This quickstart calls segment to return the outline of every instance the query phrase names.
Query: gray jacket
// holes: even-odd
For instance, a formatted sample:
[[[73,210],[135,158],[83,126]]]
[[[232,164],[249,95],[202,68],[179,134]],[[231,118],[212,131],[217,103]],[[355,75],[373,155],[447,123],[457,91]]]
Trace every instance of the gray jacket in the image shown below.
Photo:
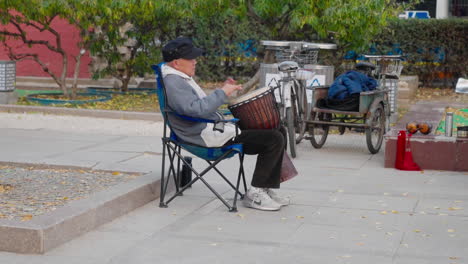
[[[167,98],[167,104],[166,108],[179,114],[197,118],[216,120],[223,119],[223,115],[216,111],[225,101],[227,97],[223,90],[217,89],[213,93],[206,95],[191,77],[164,64],[162,69]],[[235,136],[235,127],[231,124],[225,124],[223,133],[214,129],[214,123],[195,122],[183,119],[169,112],[168,116],[171,127],[176,135],[184,141],[204,146],[211,147],[221,146]]]

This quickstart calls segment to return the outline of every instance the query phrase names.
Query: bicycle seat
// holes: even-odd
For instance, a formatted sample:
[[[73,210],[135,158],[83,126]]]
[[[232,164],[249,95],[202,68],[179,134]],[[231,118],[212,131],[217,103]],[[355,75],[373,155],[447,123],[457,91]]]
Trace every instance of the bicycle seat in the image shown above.
[[[360,62],[356,64],[355,68],[358,70],[373,70],[377,67],[372,63],[368,62]]]
[[[278,70],[282,72],[295,71],[299,68],[299,64],[293,61],[283,61],[285,62],[281,62],[278,66]]]

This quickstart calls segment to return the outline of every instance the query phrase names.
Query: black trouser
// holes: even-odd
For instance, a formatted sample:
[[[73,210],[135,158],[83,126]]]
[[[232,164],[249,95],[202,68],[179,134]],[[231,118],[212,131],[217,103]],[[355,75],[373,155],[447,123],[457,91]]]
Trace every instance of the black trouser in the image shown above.
[[[279,188],[280,184],[280,175],[283,157],[285,149],[286,138],[283,131],[277,130],[242,130],[240,135],[232,140],[236,143],[242,143],[244,152],[246,154],[258,154],[255,170],[252,179],[251,185],[260,188]]]

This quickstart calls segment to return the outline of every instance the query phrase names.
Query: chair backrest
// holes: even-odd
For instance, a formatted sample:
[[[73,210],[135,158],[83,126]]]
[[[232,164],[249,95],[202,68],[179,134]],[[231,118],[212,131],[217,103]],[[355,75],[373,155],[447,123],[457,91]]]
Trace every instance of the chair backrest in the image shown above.
[[[197,156],[204,159],[209,160],[215,160],[222,156],[225,153],[232,149],[235,151],[231,152],[226,158],[232,157],[236,152],[242,153],[242,144],[236,144],[220,147],[211,148],[194,145],[189,143],[185,143],[180,141],[175,134],[171,129],[170,137],[173,141],[177,141],[181,145],[188,151]],[[167,137],[167,127],[171,128],[168,117],[168,112],[166,108],[167,102],[167,96],[162,73],[162,66],[166,63],[160,63],[151,67],[155,71],[156,77],[156,91],[158,98],[161,113],[163,117],[165,123],[164,130],[164,137]],[[194,119],[191,121],[199,122],[203,122],[202,119]]]
[[[162,71],[162,66],[166,63],[160,63],[156,65],[151,66],[153,67],[151,68],[155,71],[156,77],[156,91],[158,98],[161,113],[163,113],[165,109],[166,103],[166,93],[163,80]]]

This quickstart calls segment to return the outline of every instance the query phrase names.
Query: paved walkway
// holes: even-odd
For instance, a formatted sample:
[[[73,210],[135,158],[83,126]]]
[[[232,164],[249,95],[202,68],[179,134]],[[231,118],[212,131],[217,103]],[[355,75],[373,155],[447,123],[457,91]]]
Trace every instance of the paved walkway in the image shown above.
[[[440,171],[406,172],[383,168],[384,150],[372,156],[367,151],[364,135],[342,135],[331,135],[323,149],[315,151],[307,141],[299,145],[299,157],[294,160],[300,175],[282,185],[281,193],[291,195],[293,204],[277,212],[263,212],[240,207],[238,213],[230,213],[200,184],[195,185],[185,195],[174,200],[167,209],[160,209],[155,201],[42,255],[24,255],[0,252],[0,263],[36,264],[75,263],[85,264],[172,263],[347,263],[371,264],[468,263],[468,173]],[[155,122],[76,118],[35,115],[0,114],[0,161],[40,163],[89,167],[104,169],[149,172],[159,170],[161,125]],[[212,175],[207,180],[212,180],[227,196],[232,194]],[[251,175],[255,160],[249,157],[246,161],[247,175]],[[233,170],[236,162],[224,163],[224,169]]]

